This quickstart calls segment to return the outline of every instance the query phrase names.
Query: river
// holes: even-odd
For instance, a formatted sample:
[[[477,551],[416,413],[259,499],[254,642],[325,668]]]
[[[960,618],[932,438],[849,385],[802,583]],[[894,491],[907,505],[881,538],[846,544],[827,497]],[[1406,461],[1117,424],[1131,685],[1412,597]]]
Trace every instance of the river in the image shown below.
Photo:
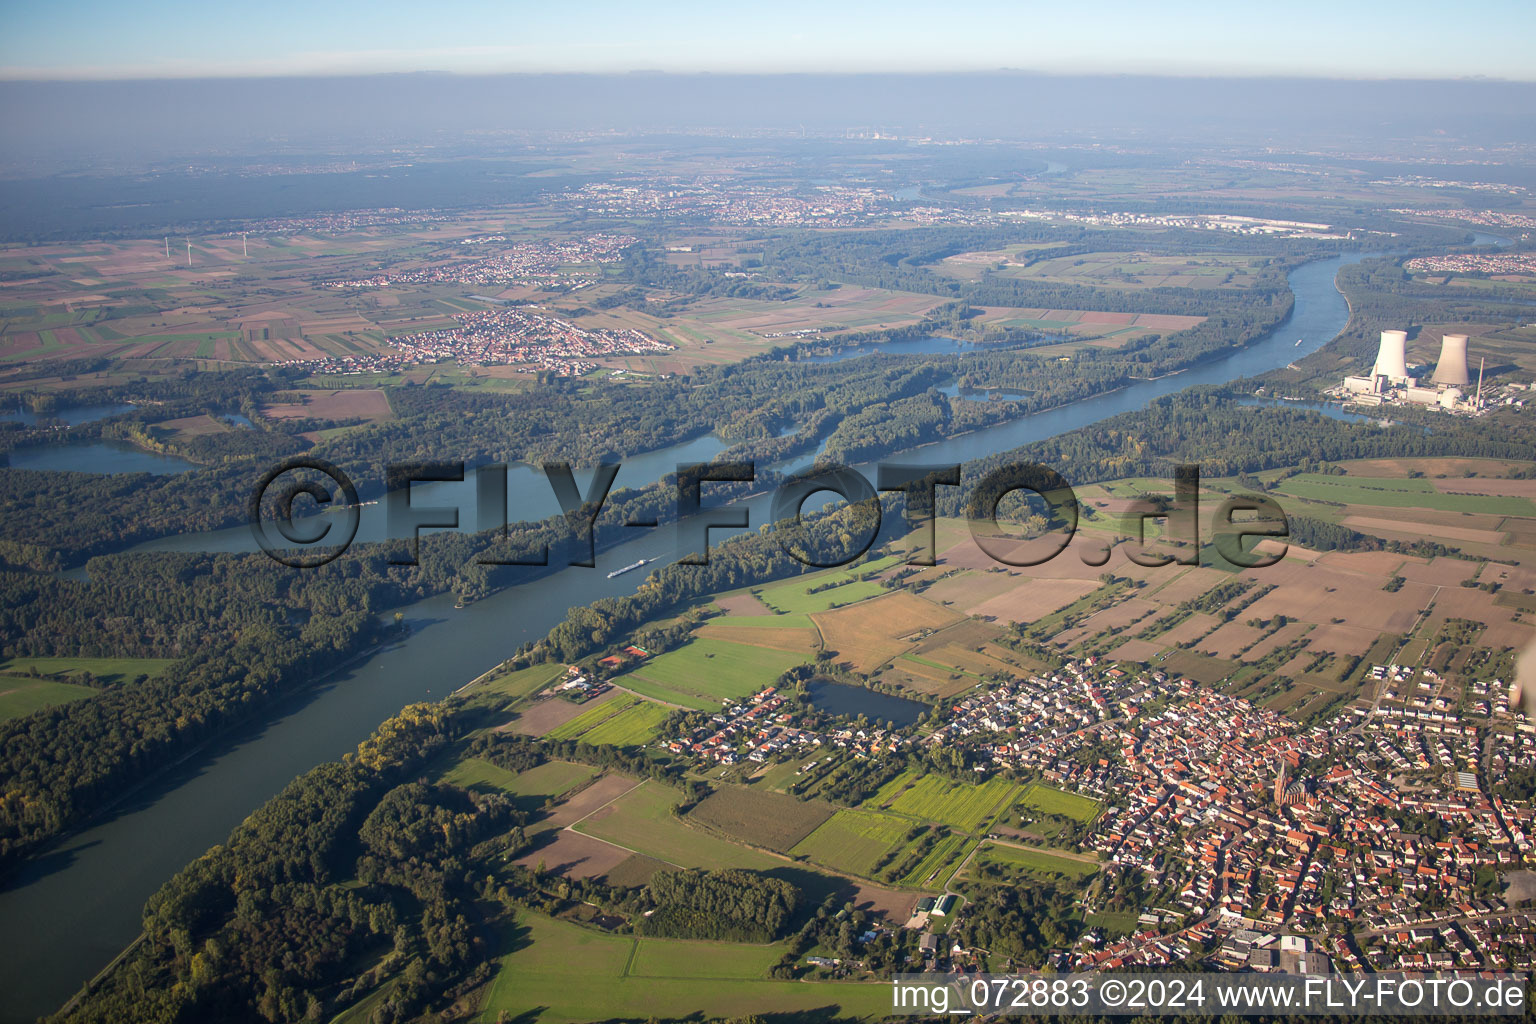
[[[543,578],[536,585],[510,587],[458,611],[451,596],[434,597],[403,609],[411,632],[406,641],[374,654],[314,691],[303,694],[208,753],[188,760],[82,831],[23,868],[0,896],[0,1023],[24,1022],[55,1009],[138,934],[141,904],[176,870],[225,838],[231,829],[298,774],[353,749],[378,723],[411,701],[439,698],[510,656],[521,642],[544,635],[570,608],[610,595],[632,593],[646,575],[639,571],[608,580],[605,573],[643,557],[667,559],[678,546],[674,527],[660,527],[599,554],[597,569],[570,568]],[[1340,266],[1364,258],[1354,255],[1310,263],[1290,275],[1296,302],[1291,316],[1264,340],[1179,374],[1135,383],[1118,391],[906,452],[907,460],[938,464],[962,462],[1076,429],[1196,384],[1217,384],[1283,366],[1330,342],[1347,324],[1348,310],[1333,281]],[[250,536],[243,530],[176,539],[158,546],[183,550],[241,550]],[[767,495],[746,501],[753,527],[766,521]],[[720,442],[704,438],[693,451],[698,458]],[[728,534],[714,530],[714,543]],[[652,472],[659,467],[633,460]]]

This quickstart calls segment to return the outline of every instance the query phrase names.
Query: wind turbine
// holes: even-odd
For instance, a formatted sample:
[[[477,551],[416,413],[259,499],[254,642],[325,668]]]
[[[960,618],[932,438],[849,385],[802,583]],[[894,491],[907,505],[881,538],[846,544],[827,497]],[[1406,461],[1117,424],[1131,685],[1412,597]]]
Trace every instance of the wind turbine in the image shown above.
[[[245,232],[242,232],[242,237],[243,255],[248,258],[248,246]]]
[[[192,248],[189,238],[187,241],[187,253],[188,267],[192,267]]]

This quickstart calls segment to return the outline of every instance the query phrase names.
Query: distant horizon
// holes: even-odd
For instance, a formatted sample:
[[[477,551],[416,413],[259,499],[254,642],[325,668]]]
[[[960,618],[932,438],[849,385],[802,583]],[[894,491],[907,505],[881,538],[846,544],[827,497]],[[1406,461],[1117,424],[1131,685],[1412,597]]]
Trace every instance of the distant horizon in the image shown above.
[[[488,0],[444,0],[428,8],[401,0],[338,0],[324,5],[278,0],[258,8],[228,8],[185,0],[155,0],[127,6],[101,0],[65,0],[59,4],[11,7],[0,40],[0,80],[95,81],[412,73],[788,73],[981,72],[1007,68],[1042,74],[1151,74],[1160,76],[1452,80],[1465,77],[1517,82],[1536,81],[1536,65],[1524,40],[1536,37],[1536,7],[1521,0],[1488,0],[1453,8],[1432,0],[1293,0],[1282,8],[1264,9],[1209,0],[1170,0],[1155,6],[1127,0],[1106,0],[1087,15],[1066,6],[1001,0],[964,0],[940,10],[915,1],[781,0],[770,9],[732,7],[692,0],[638,6],[615,0],[591,0],[578,11]]]
[[[1138,145],[1203,144],[1370,149],[1389,139],[1414,141],[1411,153],[1458,144],[1536,146],[1536,83],[1485,79],[1377,80],[1268,76],[1075,75],[996,70],[940,73],[526,73],[487,75],[447,73],[0,82],[0,118],[9,144],[0,167],[38,172],[109,163],[119,167],[206,153],[353,153],[398,145],[425,146],[440,153],[484,152],[500,132],[729,133],[796,132],[823,140],[847,133],[909,139],[1132,141]]]
[[[355,80],[389,78],[456,79],[567,78],[599,79],[646,78],[750,78],[754,79],[861,78],[945,78],[1013,75],[1057,79],[1148,79],[1174,81],[1266,81],[1322,83],[1482,83],[1536,86],[1536,73],[1527,79],[1483,74],[1454,76],[1398,74],[1366,75],[1315,74],[1268,71],[1245,74],[1233,71],[1103,71],[1005,67],[998,68],[819,70],[672,70],[641,68],[606,70],[526,70],[484,71],[421,69],[330,72],[300,71],[285,73],[158,73],[107,75],[9,75],[8,69],[0,68],[0,86],[15,84],[80,84],[180,82],[195,81],[246,82],[310,80]]]

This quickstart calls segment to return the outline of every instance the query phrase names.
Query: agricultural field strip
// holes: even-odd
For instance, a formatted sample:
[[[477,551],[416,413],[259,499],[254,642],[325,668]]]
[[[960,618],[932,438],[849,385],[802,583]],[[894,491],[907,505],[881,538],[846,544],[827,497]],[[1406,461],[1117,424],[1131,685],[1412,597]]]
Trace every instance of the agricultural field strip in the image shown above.
[[[1091,822],[1102,811],[1102,805],[1099,801],[1066,792],[1038,783],[1032,783],[1019,797],[1015,804],[1026,806],[1044,813],[1064,815],[1084,824]]]
[[[846,808],[841,808],[825,822],[791,849],[791,854],[803,854],[821,864],[867,878],[880,858],[904,841],[914,824],[910,819],[881,812]]]
[[[933,849],[915,866],[902,877],[896,884],[918,888],[925,887],[930,880],[935,878],[966,849],[973,838],[963,834],[952,834],[934,845]]]
[[[766,971],[782,953],[782,944],[746,945],[609,935],[565,921],[528,913],[519,920],[531,930],[534,941],[503,958],[483,1006],[483,1019],[492,1020],[498,1011],[520,1011],[530,1005],[569,1008],[564,1012],[547,1010],[540,1019],[560,1021],[619,1018],[630,1015],[636,1005],[675,1015],[704,1007],[714,1016],[732,1017],[760,1011],[808,1012],[821,1005],[836,1004],[845,1015],[876,1018],[889,999],[889,985],[870,983],[799,982],[766,978]],[[572,965],[582,965],[582,976],[589,982],[572,990]]]
[[[1355,505],[1392,508],[1418,508],[1441,511],[1526,517],[1536,517],[1536,505],[1526,498],[1444,493],[1436,489],[1431,481],[1420,478],[1371,478],[1344,476],[1336,477],[1317,474],[1301,474],[1280,481],[1275,487],[1276,491],[1299,498]]]
[[[940,870],[966,845],[970,835],[1000,807],[1011,803],[1021,788],[1019,783],[1006,782],[995,788],[996,778],[972,789],[961,806],[963,813],[924,815],[923,809],[941,808],[946,799],[966,785],[933,776],[917,777],[911,770],[888,783],[860,809],[843,808],[790,850],[792,854],[802,854],[833,869],[847,871],[867,878],[875,863],[882,857],[907,844],[907,836],[916,825],[947,824],[960,832],[941,840],[899,884],[922,884],[916,876]],[[869,809],[868,805],[880,803],[883,799],[892,801],[890,808]],[[900,805],[908,793],[912,794],[905,808]]]
[[[634,678],[668,690],[721,701],[745,697],[773,683],[782,672],[809,659],[806,655],[709,638],[696,638],[681,647],[657,656],[639,666],[629,674]]]
[[[947,665],[913,654],[900,654],[892,661],[908,660],[927,667],[947,672],[957,672],[978,679],[985,678],[979,674],[955,665]]]
[[[0,677],[0,720],[28,715],[35,711],[76,700],[89,699],[101,692],[93,688],[74,684],[14,677]]]
[[[635,785],[617,794],[609,800],[600,805],[567,826],[567,830],[576,831],[576,827],[593,815],[626,797],[641,787],[647,784],[648,780],[638,780]]]
[[[570,825],[568,829],[630,853],[642,855],[680,868],[733,866],[749,869],[764,869],[780,865],[786,859],[688,824],[673,813],[665,787],[646,782],[627,791]],[[614,813],[598,818],[593,817],[611,806]],[[648,784],[652,787],[643,793],[636,792]]]
[[[1003,803],[1011,803],[1021,790],[1020,784],[995,778],[979,785],[954,781],[939,776],[927,775],[908,780],[898,790],[892,785],[915,773],[907,772],[882,789],[874,799],[883,801],[882,810],[906,816],[918,821],[943,823],[966,832],[975,832]]]
[[[549,734],[550,739],[572,739],[630,708],[641,702],[641,697],[626,693],[600,703],[554,729]]]
[[[835,813],[836,807],[817,801],[805,801],[783,794],[735,786],[726,786],[718,789],[690,811],[688,817],[701,826],[722,833],[743,843],[780,852],[790,849],[809,836]]]
[[[641,744],[652,738],[670,713],[668,708],[647,700],[628,707],[581,734],[579,738],[591,744],[606,744],[623,746]]]
[[[1100,870],[1100,863],[1087,858],[1054,851],[992,840],[984,842],[978,853],[979,857],[997,863],[1018,867],[1032,874],[1043,872],[1072,876],[1076,880],[1085,879]]]

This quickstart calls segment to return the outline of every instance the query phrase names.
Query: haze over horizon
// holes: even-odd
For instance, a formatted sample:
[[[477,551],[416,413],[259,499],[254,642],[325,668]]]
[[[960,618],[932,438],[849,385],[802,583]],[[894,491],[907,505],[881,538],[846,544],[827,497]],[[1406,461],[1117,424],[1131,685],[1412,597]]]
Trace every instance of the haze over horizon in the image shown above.
[[[727,75],[398,75],[65,82],[0,82],[0,119],[8,130],[0,171],[9,175],[141,169],[203,157],[285,159],[301,154],[395,153],[437,159],[511,151],[549,133],[697,133],[805,135],[806,158],[850,135],[891,147],[913,139],[1031,141],[1036,144],[1255,145],[1298,154],[1325,148],[1364,157],[1391,142],[1410,142],[1417,160],[1455,162],[1458,145],[1529,145],[1535,140],[1536,83],[1487,81],[1431,82],[1083,75],[993,74]],[[1510,166],[1480,172],[1529,184],[1523,168]]]
[[[1191,0],[1154,6],[1111,0],[1086,32],[1069,6],[975,0],[940,11],[908,1],[832,5],[794,0],[763,9],[734,9],[687,0],[660,8],[599,0],[583,8],[580,18],[540,6],[465,0],[424,8],[391,0],[373,5],[351,0],[316,7],[291,0],[240,10],[173,0],[129,7],[91,0],[8,9],[0,37],[0,80],[60,80],[274,76],[429,71],[475,74],[576,72],[944,72],[1013,69],[1044,73],[1334,77],[1366,79],[1536,79],[1526,41],[1536,35],[1536,7],[1513,0],[1489,0],[1472,9],[1416,0],[1343,6],[1318,0],[1299,0],[1275,10]]]

